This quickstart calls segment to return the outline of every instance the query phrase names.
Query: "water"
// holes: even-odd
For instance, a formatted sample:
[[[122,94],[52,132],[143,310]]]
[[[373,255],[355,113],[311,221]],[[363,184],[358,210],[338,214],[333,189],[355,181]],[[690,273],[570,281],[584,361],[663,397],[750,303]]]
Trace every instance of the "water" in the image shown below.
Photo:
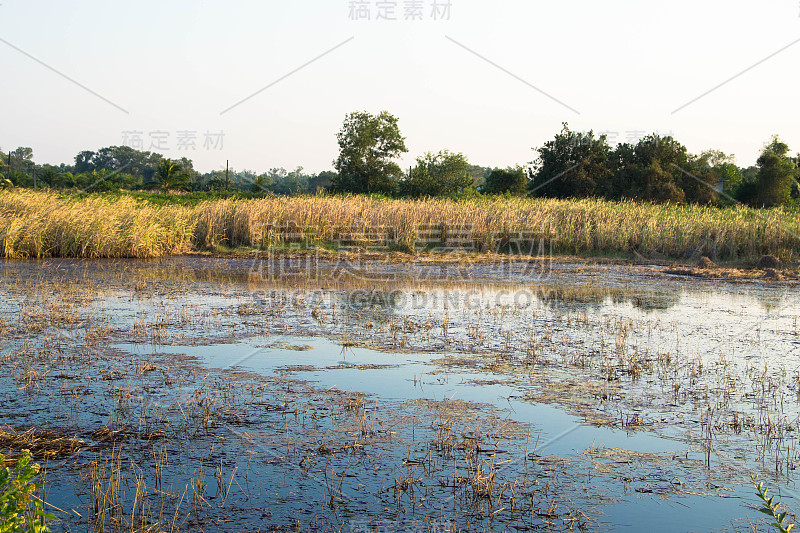
[[[155,483],[154,447],[167,446],[170,456],[159,491],[170,493],[183,527],[237,530],[238,526],[360,529],[367,526],[426,531],[451,524],[463,529],[504,530],[509,527],[562,527],[583,512],[586,529],[676,531],[747,530],[747,517],[757,520],[749,474],[759,474],[790,508],[796,508],[794,470],[798,463],[798,304],[796,288],[783,284],[704,281],[665,275],[654,268],[558,263],[546,274],[517,265],[475,264],[465,268],[430,266],[423,276],[410,265],[316,265],[312,276],[266,275],[249,261],[185,258],[156,262],[6,262],[2,266],[5,365],[11,369],[0,382],[3,420],[15,427],[65,428],[88,443],[85,450],[51,465],[50,502],[83,515],[61,516],[56,529],[85,528],[91,500],[87,472],[90,456],[102,461],[116,445],[93,435],[98,428],[121,428],[126,459],[139,466],[149,486]],[[508,510],[509,496],[470,499],[475,485],[447,486],[479,463],[496,469],[497,482],[534,495],[525,517]],[[205,503],[190,490],[202,476]],[[442,444],[445,437],[460,443],[453,454]],[[443,420],[459,428],[442,436]],[[480,446],[501,450],[489,459]],[[126,500],[129,506],[136,483],[130,481]],[[66,319],[60,307],[69,308],[76,318]],[[405,475],[420,481],[399,485]],[[446,465],[455,460],[455,478]]]

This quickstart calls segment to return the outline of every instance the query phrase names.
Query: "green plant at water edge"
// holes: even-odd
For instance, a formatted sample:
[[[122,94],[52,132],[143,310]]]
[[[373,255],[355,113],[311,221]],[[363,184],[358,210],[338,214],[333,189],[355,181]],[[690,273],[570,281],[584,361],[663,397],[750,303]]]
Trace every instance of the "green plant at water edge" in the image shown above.
[[[758,496],[762,502],[761,506],[758,510],[762,513],[768,516],[775,521],[768,524],[781,533],[788,533],[794,528],[794,524],[788,522],[787,511],[780,512],[781,503],[774,501],[775,496],[767,497],[767,489],[761,481],[755,476],[751,476],[752,481],[757,491]]]
[[[8,467],[0,467],[0,533],[45,533],[50,531],[45,524],[45,519],[55,519],[54,515],[43,510],[43,501],[35,495],[38,486],[34,480],[40,469],[39,465],[31,462],[31,456],[26,450],[18,459],[13,471]],[[5,456],[0,452],[0,465],[5,464]]]

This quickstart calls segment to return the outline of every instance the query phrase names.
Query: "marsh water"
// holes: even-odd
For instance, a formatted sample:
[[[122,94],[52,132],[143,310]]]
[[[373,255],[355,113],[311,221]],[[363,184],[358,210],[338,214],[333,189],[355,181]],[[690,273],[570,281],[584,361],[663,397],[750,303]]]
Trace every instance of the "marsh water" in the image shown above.
[[[709,280],[667,275],[660,267],[562,261],[518,262],[328,260],[302,255],[270,259],[189,257],[152,261],[71,261],[5,262],[0,265],[2,360],[0,420],[11,432],[49,432],[77,443],[68,451],[31,448],[46,470],[46,500],[56,509],[53,531],[274,531],[495,531],[557,529],[625,531],[766,531],[750,477],[758,475],[790,510],[796,509],[800,390],[800,303],[796,286],[779,282]]]

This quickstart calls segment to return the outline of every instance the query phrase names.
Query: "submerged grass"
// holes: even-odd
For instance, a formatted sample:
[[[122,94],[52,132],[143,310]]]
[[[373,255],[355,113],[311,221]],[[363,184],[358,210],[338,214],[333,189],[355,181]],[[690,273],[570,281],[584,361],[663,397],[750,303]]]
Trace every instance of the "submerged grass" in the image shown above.
[[[22,191],[0,191],[0,246],[4,258],[79,257],[85,258],[158,257],[194,250],[235,249],[243,247],[263,247],[298,242],[321,246],[336,242],[363,245],[380,243],[409,252],[419,246],[424,232],[428,243],[439,242],[484,251],[497,251],[520,245],[531,255],[555,252],[588,255],[629,254],[683,258],[705,255],[717,260],[747,261],[769,253],[789,262],[800,257],[800,218],[780,208],[760,210],[738,207],[720,209],[686,205],[636,203],[628,201],[481,198],[465,201],[443,199],[397,200],[350,196],[310,196],[285,198],[208,200],[194,205],[158,205],[128,196],[92,196],[75,198],[48,192]]]

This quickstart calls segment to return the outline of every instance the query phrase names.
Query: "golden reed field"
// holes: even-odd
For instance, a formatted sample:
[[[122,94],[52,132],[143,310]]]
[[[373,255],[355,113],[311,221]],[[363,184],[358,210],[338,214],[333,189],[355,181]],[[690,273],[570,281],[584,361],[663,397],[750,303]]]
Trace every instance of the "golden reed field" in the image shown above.
[[[412,251],[419,242],[420,228],[436,227],[446,242],[448,232],[457,234],[479,251],[495,250],[514,242],[539,242],[538,250],[569,254],[639,254],[658,257],[685,258],[706,255],[716,260],[744,261],[770,253],[788,262],[800,256],[800,221],[797,214],[780,208],[759,210],[742,207],[723,208],[594,200],[512,199],[493,196],[463,201],[444,199],[384,199],[354,196],[315,196],[205,201],[193,206],[177,205],[156,205],[124,195],[120,197],[94,196],[76,198],[49,192],[0,190],[0,246],[4,258],[78,257],[83,258],[149,258],[200,250],[278,245],[300,236],[311,244],[333,243],[344,238],[368,244],[378,236],[401,250]]]

